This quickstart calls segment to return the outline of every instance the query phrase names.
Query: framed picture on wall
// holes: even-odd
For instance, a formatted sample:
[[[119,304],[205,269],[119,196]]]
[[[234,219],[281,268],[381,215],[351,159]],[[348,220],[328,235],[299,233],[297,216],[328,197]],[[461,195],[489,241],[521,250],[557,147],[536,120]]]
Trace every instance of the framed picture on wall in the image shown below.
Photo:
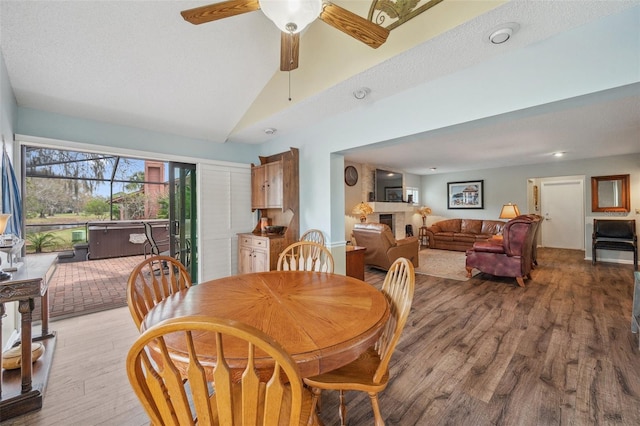
[[[403,194],[402,187],[385,187],[385,201],[394,202],[402,202]]]
[[[447,182],[448,205],[448,209],[484,209],[483,194],[483,180],[478,180],[476,181]]]

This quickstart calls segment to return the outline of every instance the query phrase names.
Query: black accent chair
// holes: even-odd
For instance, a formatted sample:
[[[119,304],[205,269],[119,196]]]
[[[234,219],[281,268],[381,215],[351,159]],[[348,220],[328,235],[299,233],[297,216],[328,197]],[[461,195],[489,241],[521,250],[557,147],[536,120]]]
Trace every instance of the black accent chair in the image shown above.
[[[595,264],[597,260],[597,249],[605,250],[628,251],[633,252],[634,264],[634,270],[638,271],[638,245],[635,220],[616,220],[594,219],[593,225],[592,242],[592,264]]]

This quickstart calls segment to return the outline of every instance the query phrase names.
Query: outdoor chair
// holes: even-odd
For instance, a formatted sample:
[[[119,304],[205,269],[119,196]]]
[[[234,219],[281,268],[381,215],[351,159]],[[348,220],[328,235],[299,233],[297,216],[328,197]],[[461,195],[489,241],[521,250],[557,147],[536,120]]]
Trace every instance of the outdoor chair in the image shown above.
[[[150,255],[157,255],[170,256],[170,250],[161,250],[161,247],[169,247],[169,239],[157,240],[154,237],[152,224],[149,222],[143,222],[146,237],[148,242]],[[147,250],[145,247],[145,259],[147,255]]]

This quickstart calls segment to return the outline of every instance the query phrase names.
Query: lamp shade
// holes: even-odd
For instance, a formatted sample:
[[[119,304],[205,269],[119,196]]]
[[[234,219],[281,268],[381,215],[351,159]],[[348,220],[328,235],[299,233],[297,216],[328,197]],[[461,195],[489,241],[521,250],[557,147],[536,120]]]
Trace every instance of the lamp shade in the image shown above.
[[[422,207],[418,209],[418,213],[423,217],[427,216],[427,215],[431,214],[432,211],[431,208],[424,206],[422,206]]]
[[[318,17],[322,10],[322,0],[259,0],[259,4],[261,9],[268,18],[282,31],[288,33],[297,33],[301,31]]]
[[[373,213],[373,209],[369,204],[365,202],[362,202],[358,204],[352,209],[352,214],[359,215],[360,219],[361,223],[366,221],[366,216]]]
[[[5,231],[9,220],[11,216],[11,214],[6,214],[2,213],[4,214],[0,214],[0,234],[3,234]]]
[[[502,219],[511,219],[516,217],[520,215],[520,212],[518,208],[515,204],[508,203],[508,204],[503,205],[499,218]]]

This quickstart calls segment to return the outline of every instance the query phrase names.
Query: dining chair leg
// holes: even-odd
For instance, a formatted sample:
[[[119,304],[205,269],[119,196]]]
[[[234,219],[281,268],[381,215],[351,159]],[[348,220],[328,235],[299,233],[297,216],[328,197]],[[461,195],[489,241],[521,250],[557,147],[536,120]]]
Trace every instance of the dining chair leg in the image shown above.
[[[385,424],[383,419],[382,418],[381,414],[378,400],[377,395],[377,393],[369,393],[369,395],[374,415],[375,422],[375,426],[384,426]]]
[[[318,388],[311,388],[312,394],[313,394],[312,398],[310,414],[307,423],[308,426],[312,426],[318,423],[317,407],[318,403],[322,390]]]
[[[341,423],[341,426],[346,426],[346,408],[344,395],[344,391],[340,389],[339,394],[339,400],[340,404],[339,409],[339,415]]]

